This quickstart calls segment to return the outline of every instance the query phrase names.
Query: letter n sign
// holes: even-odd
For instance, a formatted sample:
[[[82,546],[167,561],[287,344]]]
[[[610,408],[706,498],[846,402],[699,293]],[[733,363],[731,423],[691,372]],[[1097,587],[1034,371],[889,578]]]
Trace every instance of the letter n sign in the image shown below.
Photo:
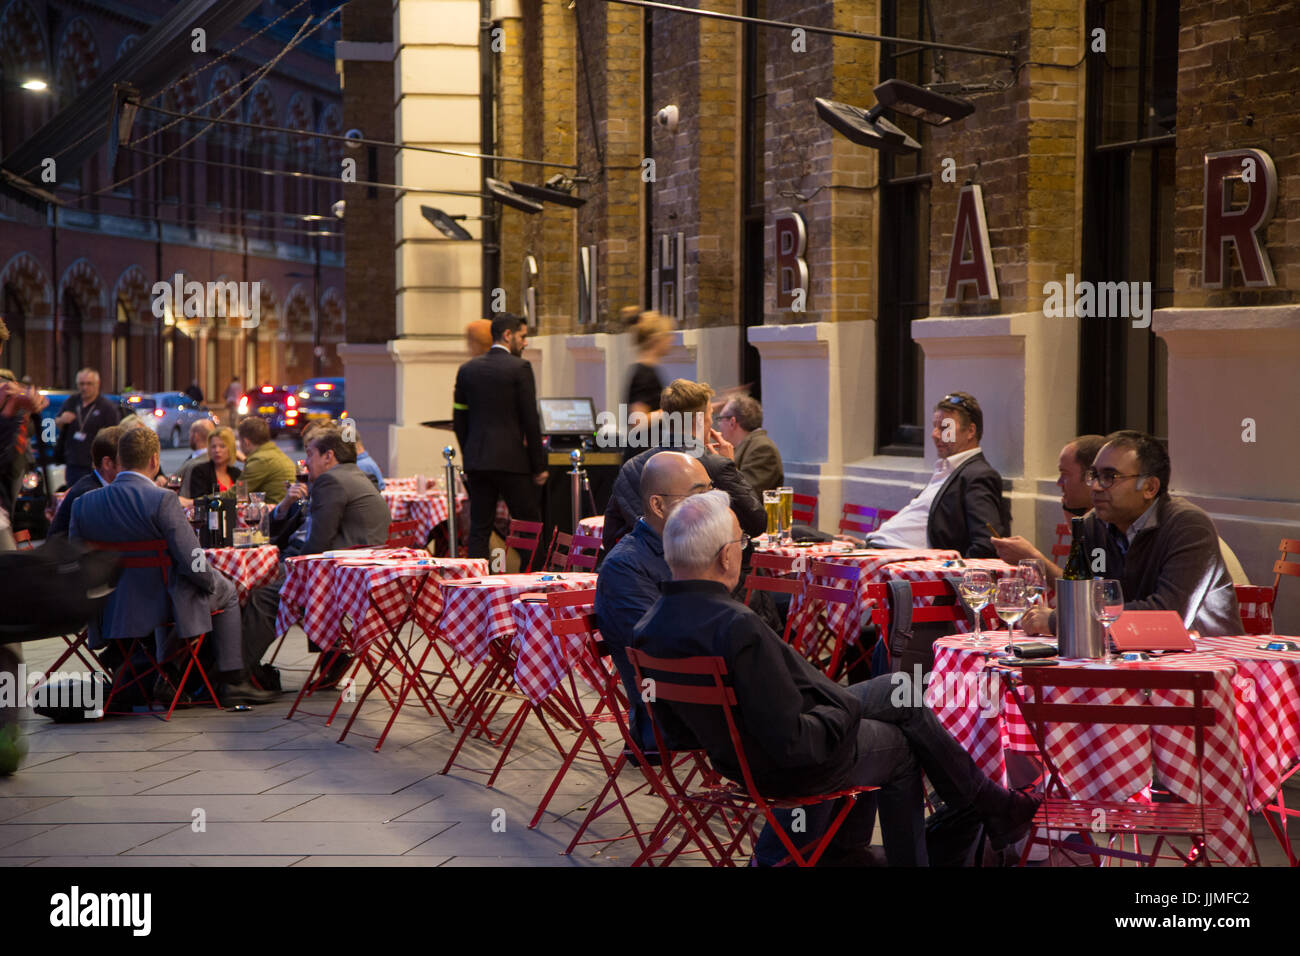
[[[999,296],[995,278],[981,189],[977,183],[963,187],[960,192],[944,301],[950,303],[959,302],[962,286],[973,285],[980,300],[996,300]]]
[[[1273,215],[1277,192],[1277,176],[1274,164],[1269,155],[1258,149],[1239,149],[1205,154],[1203,245],[1203,287],[1222,288],[1226,271],[1227,246],[1235,247],[1246,287],[1274,286],[1276,282],[1269,258],[1258,235]],[[1245,206],[1231,209],[1232,191],[1230,183],[1235,180],[1241,182],[1246,192]]]
[[[809,273],[805,258],[807,236],[805,222],[799,213],[792,212],[775,219],[775,233],[777,257],[777,310],[790,310],[798,298],[803,311],[807,311],[807,297],[809,289]]]

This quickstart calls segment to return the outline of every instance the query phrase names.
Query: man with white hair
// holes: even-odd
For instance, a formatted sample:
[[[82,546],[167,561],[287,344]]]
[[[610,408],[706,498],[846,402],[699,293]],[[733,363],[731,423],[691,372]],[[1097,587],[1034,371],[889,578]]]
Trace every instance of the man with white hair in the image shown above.
[[[921,772],[925,773],[942,799],[955,810],[969,806],[984,820],[995,848],[1013,842],[1025,833],[1039,802],[1035,796],[1007,790],[986,777],[926,706],[916,705],[906,675],[889,675],[847,687],[831,682],[744,606],[729,597],[739,579],[745,539],[725,493],[713,491],[684,499],[664,525],[664,554],[674,579],[661,585],[662,596],[635,628],[633,647],[663,659],[713,655],[724,659],[736,696],[744,747],[755,782],[765,795],[775,797],[816,795],[858,785],[876,785],[886,858],[891,866],[927,865]],[[736,781],[741,777],[725,719],[715,708],[665,703],[654,707],[655,719],[671,737],[678,721],[702,744],[716,770]],[[831,847],[841,856],[866,847],[873,827],[868,803],[859,800]],[[801,840],[815,840],[829,824],[832,802],[809,808]],[[772,865],[786,854],[769,826],[754,847],[757,863]],[[790,831],[791,811],[776,811],[779,822]]]

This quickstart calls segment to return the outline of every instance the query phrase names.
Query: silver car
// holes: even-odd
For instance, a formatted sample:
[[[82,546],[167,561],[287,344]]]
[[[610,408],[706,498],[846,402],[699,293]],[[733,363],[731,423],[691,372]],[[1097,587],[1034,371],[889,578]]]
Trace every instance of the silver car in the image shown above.
[[[136,413],[158,436],[162,447],[178,448],[188,444],[190,427],[195,421],[206,418],[214,422],[218,421],[216,417],[196,403],[191,397],[180,392],[164,392],[148,394],[127,394],[121,402]]]

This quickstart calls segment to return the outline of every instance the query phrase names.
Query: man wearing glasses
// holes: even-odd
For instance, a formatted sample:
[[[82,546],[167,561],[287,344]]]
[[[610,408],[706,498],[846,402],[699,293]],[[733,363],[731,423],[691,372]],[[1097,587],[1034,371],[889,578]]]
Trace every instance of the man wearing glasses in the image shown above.
[[[983,428],[982,409],[970,393],[955,391],[945,396],[934,409],[931,435],[938,457],[933,476],[920,494],[867,538],[868,546],[882,548],[933,548],[957,550],[964,558],[996,557],[990,526],[1000,535],[1008,531],[1010,522],[1004,511],[1001,476],[985,459],[979,446]]]
[[[1206,636],[1242,634],[1243,628],[1234,589],[1212,520],[1202,508],[1169,494],[1171,467],[1167,452],[1154,437],[1135,431],[1119,431],[1110,435],[1086,475],[1094,511],[1084,518],[1085,549],[1096,576],[1121,580],[1127,610],[1176,610],[1186,626]],[[1054,633],[1054,615],[1039,607],[1024,618],[1026,633]]]

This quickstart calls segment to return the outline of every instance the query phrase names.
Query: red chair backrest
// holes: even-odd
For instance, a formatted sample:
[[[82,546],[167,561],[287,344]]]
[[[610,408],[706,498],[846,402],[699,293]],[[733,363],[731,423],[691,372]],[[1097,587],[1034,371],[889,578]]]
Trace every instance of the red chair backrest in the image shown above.
[[[602,543],[602,538],[598,535],[590,535],[580,532],[573,534],[569,548],[565,569],[569,571],[580,570],[594,570]]]
[[[167,542],[161,539],[150,540],[118,542],[82,541],[85,546],[95,550],[118,552],[121,556],[121,568],[128,569],[156,568],[161,570],[164,586],[168,585],[172,561]]]
[[[561,531],[555,529],[542,566],[542,571],[562,571],[566,569],[567,557],[571,546],[572,536]],[[563,548],[562,552],[557,553],[559,548]]]
[[[24,529],[19,531],[14,532],[14,537],[18,550],[33,550],[34,548],[29,530]]]
[[[953,622],[967,623],[969,619],[964,605],[946,580],[912,582],[910,585],[913,598],[931,599],[953,595],[955,603],[951,605],[936,605],[929,603],[912,609],[912,623]],[[1000,623],[991,603],[983,609],[980,626],[990,629],[999,629]]]
[[[1276,595],[1276,590],[1270,587],[1243,585],[1236,585],[1235,590],[1245,634],[1273,634],[1272,608]]]
[[[1056,526],[1057,542],[1052,546],[1051,553],[1054,563],[1059,565],[1063,563],[1059,559],[1068,556],[1071,545],[1071,529],[1069,525],[1059,522]]]
[[[531,571],[536,555],[543,526],[541,522],[534,522],[511,519],[509,523],[508,534],[505,543],[506,547],[528,552],[529,559],[523,571]]]
[[[1275,593],[1274,600],[1276,600],[1276,594],[1282,575],[1300,577],[1300,563],[1287,560],[1290,554],[1300,555],[1300,539],[1284,539],[1279,543],[1280,559],[1272,566],[1275,574],[1274,589]]]
[[[796,557],[764,553],[755,551],[751,556],[750,562],[751,568],[769,571],[776,575],[786,575],[794,573]]]
[[[388,529],[388,537],[385,543],[384,547],[417,547],[418,522],[412,520],[391,522]]]
[[[878,523],[877,527],[898,514],[897,510],[878,509]]]
[[[876,508],[845,503],[843,507],[842,516],[839,523],[839,531],[844,532],[870,533],[875,530],[878,525],[879,512]]]
[[[802,524],[813,525],[814,523],[818,497],[814,495],[809,495],[794,493],[792,497],[792,516],[794,521]]]
[[[1031,668],[1022,669],[1019,679],[1025,688],[1034,692],[1023,696],[1020,709],[1027,720],[1042,725],[1048,723],[1071,723],[1210,727],[1217,723],[1217,713],[1213,707],[1204,703],[1204,696],[1215,688],[1214,672],[1143,668],[1132,670],[1096,670],[1075,667]],[[1050,702],[1043,697],[1042,687],[1062,689],[1107,689],[1176,690],[1191,691],[1195,697],[1191,705],[1169,703],[1136,705]]]

